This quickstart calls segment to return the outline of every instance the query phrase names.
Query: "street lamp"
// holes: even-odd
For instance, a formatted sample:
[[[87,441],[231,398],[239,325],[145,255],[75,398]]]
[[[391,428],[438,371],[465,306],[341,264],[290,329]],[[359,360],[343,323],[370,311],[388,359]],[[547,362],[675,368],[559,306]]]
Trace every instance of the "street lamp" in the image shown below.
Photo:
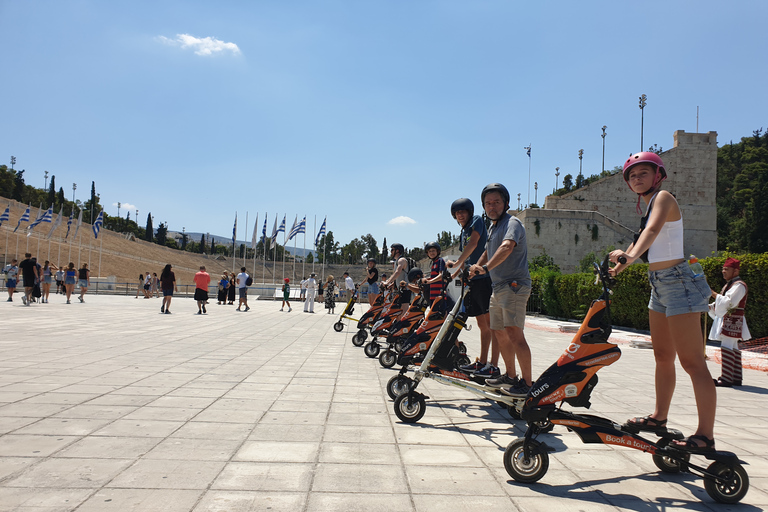
[[[15,156],[11,156],[10,160],[11,166],[11,171],[14,171],[13,166],[14,166],[16,162],[16,158]]]
[[[535,195],[535,199],[534,203],[538,206],[537,193],[538,187],[538,183],[536,182],[534,182]]]
[[[556,173],[555,171],[556,180],[556,184],[555,189],[553,192],[553,193],[557,191],[559,181],[558,180],[560,174],[559,171],[559,167],[556,167]]]
[[[602,171],[604,174],[605,168],[605,144],[606,130],[607,126],[605,125],[603,126],[602,127],[602,136],[601,134],[602,140]]]
[[[117,202],[118,214],[118,218],[120,218],[120,214],[121,202]]]
[[[582,149],[580,149],[578,153],[578,157],[580,161],[580,170],[579,174],[581,177],[582,173],[582,161],[584,150]]]
[[[521,193],[519,193],[517,194],[518,202],[518,211],[522,210],[521,209],[520,198],[521,200]]]
[[[45,185],[44,190],[48,191],[47,190],[48,188],[47,181],[47,180],[49,173],[48,171],[44,171],[45,181]]]
[[[523,148],[527,151],[527,155],[529,159],[529,173],[528,188],[528,192],[527,201],[529,205],[530,203],[530,192],[531,170],[531,149],[532,143],[527,146]]]
[[[73,205],[75,202],[75,192],[77,187],[76,183],[73,183],[72,190],[73,188]]]
[[[643,151],[643,131],[644,125],[644,109],[647,104],[647,97],[644,93],[639,98],[639,107],[641,110],[641,146],[640,150]]]

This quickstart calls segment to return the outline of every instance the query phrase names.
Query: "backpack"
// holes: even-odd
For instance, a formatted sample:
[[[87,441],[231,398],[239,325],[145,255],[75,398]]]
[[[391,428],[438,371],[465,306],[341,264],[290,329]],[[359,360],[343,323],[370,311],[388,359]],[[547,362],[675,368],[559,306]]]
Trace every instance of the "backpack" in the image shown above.
[[[416,261],[412,258],[408,257],[406,257],[408,268],[408,272],[414,268],[415,268],[418,266]]]
[[[253,278],[249,275],[246,280],[246,286],[251,286],[253,283]]]

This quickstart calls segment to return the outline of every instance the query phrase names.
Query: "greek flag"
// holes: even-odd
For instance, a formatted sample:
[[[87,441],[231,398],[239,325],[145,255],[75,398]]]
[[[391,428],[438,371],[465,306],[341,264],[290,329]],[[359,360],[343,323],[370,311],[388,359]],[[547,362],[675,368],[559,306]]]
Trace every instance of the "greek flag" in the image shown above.
[[[46,238],[46,239],[50,239],[52,236],[54,232],[60,225],[62,221],[63,211],[63,206],[62,204],[59,214],[50,231]]]
[[[256,218],[254,222],[254,227],[252,235],[251,247],[255,250],[256,249],[258,232],[258,212]],[[255,259],[255,254],[254,257]]]
[[[531,157],[531,147],[530,145],[526,147],[523,148],[526,150],[528,158],[529,157]]]
[[[316,248],[319,244],[322,236],[323,237],[326,233],[326,224],[327,216],[324,220],[318,233],[315,242],[315,244]]]
[[[271,244],[274,244],[276,240],[277,236],[277,218],[276,216],[274,223],[272,232],[271,237]]]
[[[5,222],[9,220],[10,216],[10,202],[8,206],[5,210],[1,216],[0,214],[0,227]]]
[[[99,232],[103,224],[103,211],[101,211],[93,225],[93,230],[95,238],[97,239],[98,237]],[[81,216],[82,214],[82,209],[81,211]]]
[[[266,214],[265,217],[262,233],[262,236],[261,241],[264,243],[266,243],[267,233],[266,235],[267,227],[267,218],[268,214]]]
[[[285,232],[285,229],[286,217],[284,214],[284,218],[282,221],[280,225],[274,233],[273,231],[272,239],[272,243],[275,243],[277,238],[277,234],[281,232]],[[277,221],[277,218],[274,220]]]
[[[34,228],[41,223],[44,222],[50,223],[52,220],[52,205],[50,208],[40,215],[39,215],[37,219],[27,227],[28,233],[27,231],[27,236],[29,236]]]
[[[233,229],[232,242],[233,246],[235,245],[236,241],[237,221],[237,214],[236,212]]]
[[[304,217],[301,222],[299,222],[297,226],[295,219],[294,225],[289,235],[288,240],[290,240],[297,235],[306,232],[306,217]]]
[[[14,234],[17,231],[22,221],[23,222],[28,222],[30,218],[30,205],[28,205],[28,206],[21,218],[20,218],[16,227],[14,230]]]
[[[67,224],[67,231],[64,239],[66,240],[68,237],[73,220],[74,212],[74,207],[73,207],[69,216]]]

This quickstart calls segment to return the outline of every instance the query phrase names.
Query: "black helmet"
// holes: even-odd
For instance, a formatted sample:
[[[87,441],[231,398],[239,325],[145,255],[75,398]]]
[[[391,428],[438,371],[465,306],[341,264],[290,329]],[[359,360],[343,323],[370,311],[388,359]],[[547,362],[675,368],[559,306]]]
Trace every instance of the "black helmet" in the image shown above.
[[[404,254],[405,252],[404,246],[402,244],[398,243],[394,243],[390,246],[390,250],[400,251],[399,252],[400,254]]]
[[[416,267],[411,269],[408,273],[408,280],[409,282],[413,282],[418,279],[420,279],[424,277],[424,273],[423,272],[420,268]]]
[[[510,196],[508,191],[506,187],[499,183],[492,183],[483,188],[481,195],[481,200],[484,205],[484,199],[486,194],[490,192],[496,192],[500,194],[505,201],[507,207],[504,209],[507,209],[510,201]]]
[[[368,258],[367,261],[367,263],[374,263],[375,265],[376,261],[375,258]]]
[[[454,219],[456,218],[456,213],[461,210],[465,210],[469,212],[470,219],[474,214],[474,204],[470,199],[466,198],[461,198],[454,201],[451,205],[451,213]]]
[[[429,250],[429,249],[433,248],[437,250],[437,255],[438,257],[441,253],[441,249],[440,245],[436,242],[430,242],[426,244],[425,243],[424,250],[426,254]]]

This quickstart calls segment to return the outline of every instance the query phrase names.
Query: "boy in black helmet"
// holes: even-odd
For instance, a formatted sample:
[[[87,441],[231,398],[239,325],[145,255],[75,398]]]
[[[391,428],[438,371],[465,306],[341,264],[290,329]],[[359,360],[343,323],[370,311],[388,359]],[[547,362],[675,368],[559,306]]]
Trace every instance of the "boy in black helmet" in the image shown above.
[[[489,274],[478,274],[471,277],[471,286],[472,290],[465,302],[465,306],[468,316],[475,317],[480,331],[480,339],[481,343],[480,356],[476,362],[462,367],[464,371],[472,372],[476,376],[482,378],[496,378],[500,376],[500,371],[498,367],[499,353],[499,345],[490,327],[490,320],[489,309],[492,292],[492,285]],[[446,260],[447,268],[457,268],[451,278],[455,279],[461,271],[465,262],[470,265],[477,263],[485,250],[488,236],[485,224],[479,215],[474,215],[474,205],[469,198],[461,198],[454,201],[451,206],[451,214],[461,227],[459,238],[459,249],[461,254],[457,261]]]
[[[485,384],[498,388],[506,394],[514,396],[526,396],[532,384],[531,352],[523,333],[527,301],[531,291],[531,283],[527,260],[527,246],[525,228],[519,220],[507,213],[509,206],[509,193],[501,183],[491,183],[483,189],[481,197],[486,215],[492,222],[485,251],[476,264],[471,267],[470,272],[489,273],[493,282],[493,292],[490,305],[490,326],[497,338],[505,364],[507,372],[496,379],[488,379]],[[521,367],[521,378],[516,377],[515,364],[516,357]]]

